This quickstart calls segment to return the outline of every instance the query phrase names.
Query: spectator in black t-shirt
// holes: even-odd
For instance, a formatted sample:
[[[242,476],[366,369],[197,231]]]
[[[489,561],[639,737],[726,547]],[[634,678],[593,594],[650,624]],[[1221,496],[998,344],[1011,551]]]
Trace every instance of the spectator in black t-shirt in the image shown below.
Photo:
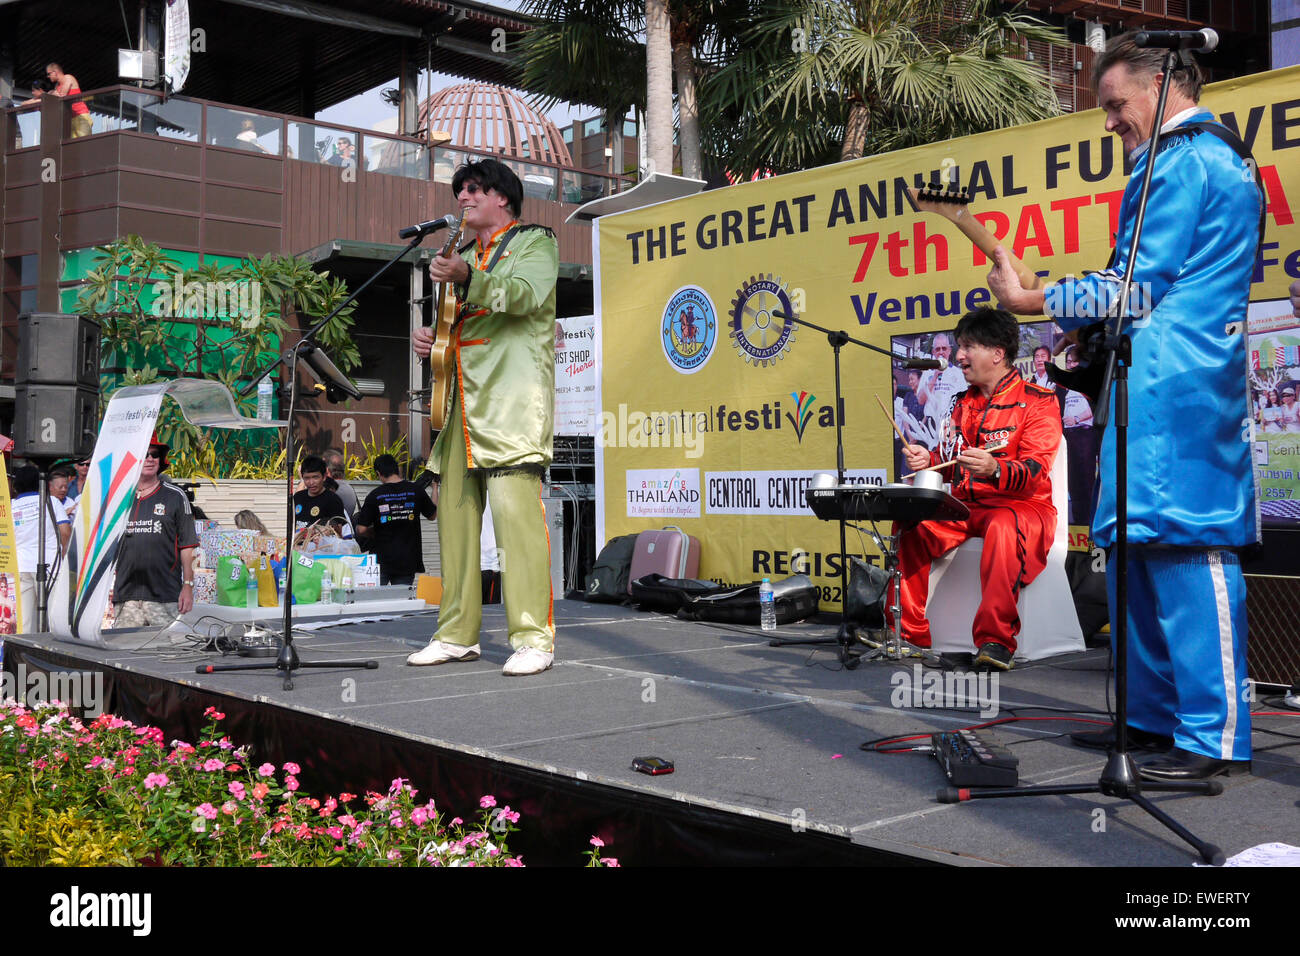
[[[435,518],[436,508],[428,495],[414,483],[403,479],[393,456],[385,454],[375,459],[375,469],[382,484],[368,495],[356,515],[358,535],[373,535],[373,547],[379,559],[382,584],[411,584],[416,573],[424,571],[420,516],[430,519]]]
[[[115,620],[116,627],[143,627],[165,625],[191,610],[193,605],[192,558],[198,542],[188,498],[182,490],[160,478],[160,473],[166,469],[169,446],[154,439],[141,468],[128,525],[118,547],[112,601],[118,608]]]
[[[309,456],[304,459],[300,468],[300,476],[305,488],[294,495],[295,534],[307,526],[336,517],[347,520],[345,509],[339,496],[325,487],[327,469],[324,460],[318,456]]]

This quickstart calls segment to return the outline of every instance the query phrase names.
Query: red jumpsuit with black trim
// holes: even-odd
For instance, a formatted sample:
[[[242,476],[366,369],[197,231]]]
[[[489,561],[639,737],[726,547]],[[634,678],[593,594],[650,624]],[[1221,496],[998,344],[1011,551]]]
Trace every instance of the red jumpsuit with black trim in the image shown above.
[[[1062,436],[1060,408],[1053,391],[1026,381],[1013,368],[997,384],[987,400],[977,387],[971,387],[955,402],[950,423],[931,457],[932,465],[957,457],[965,447],[984,447],[1005,441],[1007,448],[992,453],[1001,465],[997,478],[975,476],[958,464],[944,470],[955,497],[967,504],[971,516],[965,521],[925,521],[903,533],[899,549],[903,638],[920,647],[931,646],[930,626],[926,616],[931,562],[973,536],[984,538],[981,560],[982,599],[972,626],[975,649],[990,641],[1002,643],[1015,653],[1020,625],[1017,607],[1018,592],[1043,570],[1058,520],[1052,501],[1050,473]]]

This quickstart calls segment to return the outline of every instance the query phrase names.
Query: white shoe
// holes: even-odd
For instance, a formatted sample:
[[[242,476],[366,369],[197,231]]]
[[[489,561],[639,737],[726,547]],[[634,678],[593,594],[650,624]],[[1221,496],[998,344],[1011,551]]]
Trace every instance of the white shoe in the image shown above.
[[[503,672],[504,676],[525,676],[543,672],[551,668],[553,664],[554,656],[552,652],[545,652],[532,647],[524,647],[515,652],[504,665]]]
[[[476,644],[472,646],[466,647],[451,644],[434,639],[425,648],[408,656],[406,663],[410,665],[438,665],[450,662],[473,661],[480,658],[480,645]]]

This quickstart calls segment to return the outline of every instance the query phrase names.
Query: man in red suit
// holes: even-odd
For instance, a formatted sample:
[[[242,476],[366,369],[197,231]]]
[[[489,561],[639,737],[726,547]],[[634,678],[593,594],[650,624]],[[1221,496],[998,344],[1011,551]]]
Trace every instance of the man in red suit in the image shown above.
[[[969,387],[956,401],[949,420],[941,424],[939,440],[933,452],[916,443],[904,446],[908,467],[914,471],[956,458],[956,463],[943,469],[954,496],[966,504],[971,514],[966,521],[923,522],[903,534],[899,550],[902,581],[901,619],[903,639],[923,649],[932,643],[927,616],[930,562],[972,537],[984,538],[981,561],[982,599],[972,624],[976,667],[1009,670],[1012,666],[1020,625],[1017,607],[1018,592],[1042,572],[1057,523],[1049,474],[1063,435],[1060,412],[1053,390],[1025,381],[1012,363],[1019,353],[1019,324],[1009,312],[983,307],[964,316],[954,332],[958,347],[955,360]]]

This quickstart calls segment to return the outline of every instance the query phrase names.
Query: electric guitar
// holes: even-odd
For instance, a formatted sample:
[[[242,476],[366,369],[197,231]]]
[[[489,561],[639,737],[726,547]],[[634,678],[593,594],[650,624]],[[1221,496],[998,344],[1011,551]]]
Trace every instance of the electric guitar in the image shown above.
[[[939,215],[954,223],[965,236],[991,260],[996,247],[1001,244],[967,208],[972,201],[964,186],[959,190],[952,186],[945,189],[938,184],[932,183],[923,189],[909,188],[907,191],[918,210]],[[1037,289],[1043,287],[1044,281],[1007,248],[1010,263],[1025,289]]]
[[[439,431],[445,426],[451,393],[450,386],[456,371],[456,361],[451,342],[452,331],[456,325],[459,305],[454,295],[448,296],[449,281],[440,284],[436,300],[434,323],[436,330],[429,358],[431,371],[430,408],[431,427]],[[438,254],[443,259],[452,257],[461,237],[465,213],[462,208],[457,224],[449,230],[447,241]]]
[[[946,190],[934,182],[922,189],[909,188],[908,192],[918,210],[939,215],[954,223],[964,235],[992,261],[995,248],[1001,243],[969,211],[970,197],[964,187],[958,190],[950,185]],[[1104,362],[1097,361],[1096,336],[1090,334],[1096,327],[1090,327],[1078,332],[1067,333],[1056,346],[1057,353],[1079,340],[1084,342],[1083,362],[1077,370],[1069,371],[1050,364],[1048,374],[1054,383],[1082,393],[1095,403],[1100,390]],[[1025,289],[1039,289],[1045,282],[1007,248],[1009,263]]]

